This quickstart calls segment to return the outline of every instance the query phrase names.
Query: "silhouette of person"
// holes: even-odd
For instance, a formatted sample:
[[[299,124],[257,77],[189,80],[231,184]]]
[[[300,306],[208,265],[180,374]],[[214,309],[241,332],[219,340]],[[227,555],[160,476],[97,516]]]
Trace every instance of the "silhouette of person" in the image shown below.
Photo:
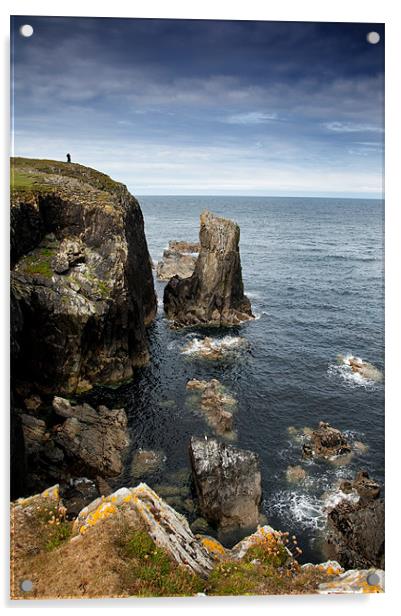
[[[71,156],[68,152],[66,155],[67,159],[67,162],[70,163],[71,161]]]

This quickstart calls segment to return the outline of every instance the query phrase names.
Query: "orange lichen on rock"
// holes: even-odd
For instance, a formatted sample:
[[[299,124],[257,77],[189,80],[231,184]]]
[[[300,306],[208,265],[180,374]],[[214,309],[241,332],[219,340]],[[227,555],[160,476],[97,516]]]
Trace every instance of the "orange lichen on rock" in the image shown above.
[[[225,555],[225,548],[218,541],[213,538],[206,536],[202,536],[200,540],[202,544],[206,549],[208,553],[212,555],[215,558],[219,558]]]

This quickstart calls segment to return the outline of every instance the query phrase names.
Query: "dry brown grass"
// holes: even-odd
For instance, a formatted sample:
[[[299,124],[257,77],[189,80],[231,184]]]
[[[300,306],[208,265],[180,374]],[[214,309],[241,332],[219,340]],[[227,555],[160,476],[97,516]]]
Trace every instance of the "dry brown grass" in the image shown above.
[[[11,577],[11,596],[16,599],[23,598],[41,599],[50,598],[93,598],[129,596],[123,585],[124,575],[129,564],[122,556],[115,539],[127,528],[120,517],[114,517],[103,521],[84,535],[72,540],[49,552],[43,549],[40,535],[35,532],[35,527],[30,526],[21,515],[14,519],[12,540]],[[28,593],[23,592],[20,587],[22,581],[27,579],[33,582],[33,590]]]

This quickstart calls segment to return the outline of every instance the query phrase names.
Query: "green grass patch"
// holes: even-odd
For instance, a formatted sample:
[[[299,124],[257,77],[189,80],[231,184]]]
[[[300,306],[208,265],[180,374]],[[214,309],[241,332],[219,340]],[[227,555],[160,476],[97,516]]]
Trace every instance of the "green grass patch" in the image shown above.
[[[56,252],[56,248],[44,247],[46,248],[38,248],[28,254],[19,261],[18,270],[26,274],[33,276],[41,276],[47,278],[51,278],[54,273],[51,266],[51,261]]]
[[[40,174],[55,175],[69,177],[80,180],[101,191],[112,193],[118,192],[122,189],[123,185],[113,180],[107,175],[96,170],[79,164],[45,159],[35,159],[16,157],[18,158],[11,158],[11,179],[12,189],[25,191],[39,188],[35,182],[40,181]],[[47,185],[47,190],[52,189],[51,185]],[[46,187],[46,183],[42,187]]]
[[[123,557],[127,562],[127,569],[124,575],[124,585],[131,596],[155,597],[167,596],[191,596],[203,590],[205,583],[197,576],[191,573],[188,569],[173,562],[165,551],[157,547],[145,531],[133,531],[126,533],[120,545]]]

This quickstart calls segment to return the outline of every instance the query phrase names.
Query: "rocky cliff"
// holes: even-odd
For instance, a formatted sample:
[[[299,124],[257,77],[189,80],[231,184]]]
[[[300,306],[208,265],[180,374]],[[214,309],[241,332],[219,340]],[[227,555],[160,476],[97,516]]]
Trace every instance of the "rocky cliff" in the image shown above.
[[[164,306],[167,317],[177,326],[183,326],[205,324],[220,326],[237,324],[252,318],[251,303],[244,293],[239,248],[240,230],[238,225],[231,221],[214,215],[208,211],[201,213],[200,222],[200,250],[193,275],[188,278],[183,279],[177,276],[173,277],[166,286],[164,293]]]
[[[11,163],[11,247],[12,343],[15,359],[13,377],[44,392],[71,393],[89,389],[94,383],[115,384],[131,377],[135,366],[146,361],[148,355],[145,329],[152,321],[156,312],[156,302],[151,267],[140,206],[125,186],[94,170],[80,165],[53,161],[16,158]]]

